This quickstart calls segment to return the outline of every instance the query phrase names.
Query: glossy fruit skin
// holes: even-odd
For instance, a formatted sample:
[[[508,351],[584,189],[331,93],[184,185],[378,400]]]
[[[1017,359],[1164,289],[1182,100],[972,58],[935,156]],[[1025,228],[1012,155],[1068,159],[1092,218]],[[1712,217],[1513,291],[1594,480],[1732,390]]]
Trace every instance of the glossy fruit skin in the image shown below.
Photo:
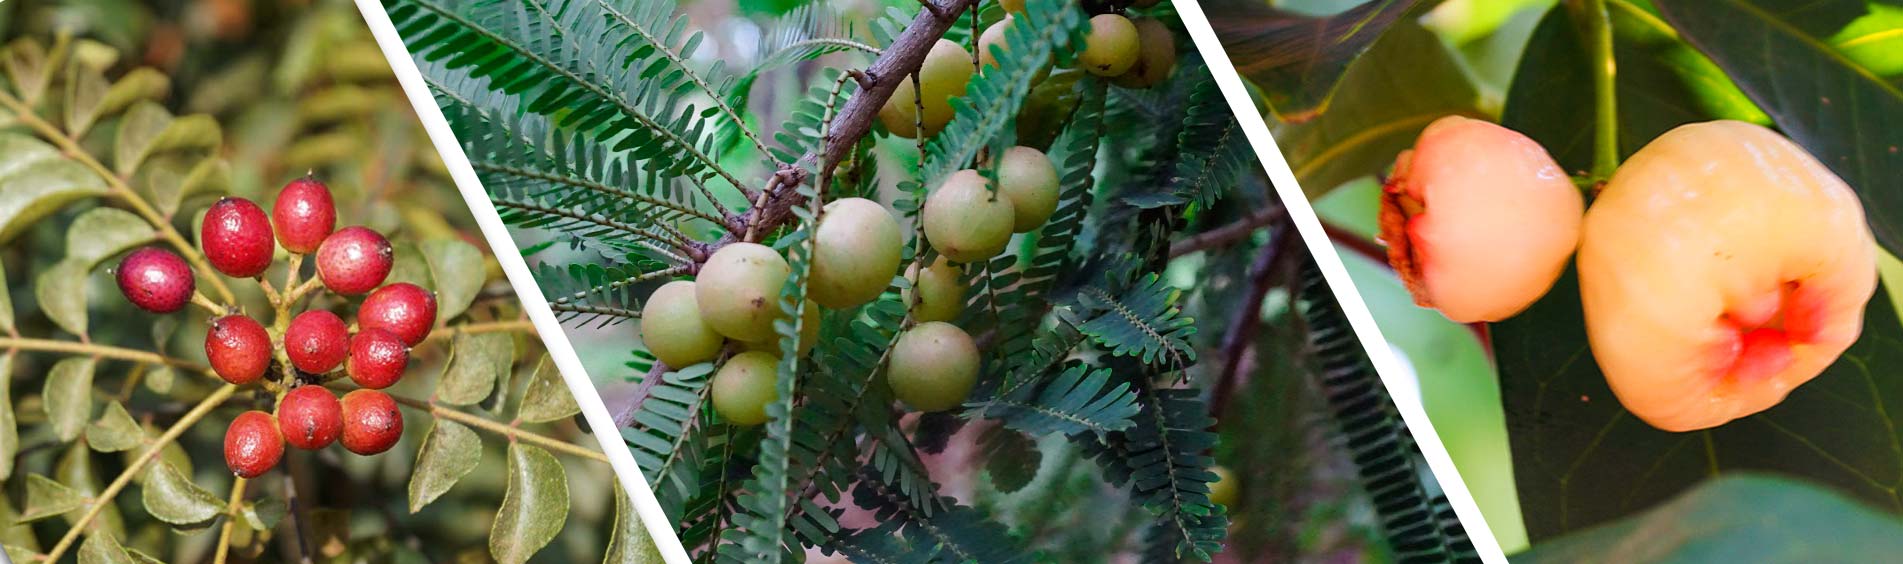
[[[348,392],[341,401],[343,425],[341,441],[346,450],[359,455],[374,455],[388,450],[401,438],[403,427],[402,415],[395,401],[382,391],[361,389]]]
[[[813,234],[817,249],[813,258],[809,292],[812,300],[828,308],[845,309],[856,307],[877,298],[890,284],[900,265],[902,239],[897,221],[881,204],[862,198],[846,198],[827,203]]]
[[[1139,51],[1139,34],[1134,24],[1126,17],[1115,14],[1101,14],[1090,18],[1090,28],[1083,51],[1078,54],[1078,65],[1091,74],[1102,77],[1113,77],[1123,74],[1135,65]]]
[[[228,467],[236,476],[248,479],[259,476],[276,466],[283,456],[285,445],[275,422],[270,414],[254,410],[242,413],[231,422],[224,438],[224,454]]]
[[[711,383],[712,388],[711,397],[716,413],[731,424],[742,426],[751,426],[763,423],[768,417],[764,407],[777,397],[777,366],[780,358],[766,352],[750,351],[735,355],[722,365]]]
[[[309,176],[291,181],[280,190],[273,205],[272,219],[279,245],[292,253],[305,254],[315,251],[335,229],[336,211],[332,194],[325,184]]]
[[[1414,148],[1401,154],[1384,189],[1379,221],[1391,264],[1420,305],[1437,309],[1450,320],[1462,323],[1499,321],[1518,314],[1546,293],[1561,274],[1577,246],[1584,207],[1583,195],[1541,146],[1522,134],[1488,122],[1452,115],[1435,121],[1422,132]]]
[[[725,339],[702,320],[695,290],[695,281],[676,280],[665,284],[653,292],[644,306],[640,323],[642,340],[650,352],[670,367],[685,367],[714,359],[720,352]]]
[[[289,391],[279,403],[276,414],[279,430],[285,443],[295,448],[306,450],[316,450],[328,446],[339,438],[343,428],[341,405],[336,396],[329,390],[317,385],[303,385]]]
[[[1004,151],[998,162],[999,194],[1011,200],[1013,211],[1013,231],[1019,233],[1029,232],[1043,225],[1057,209],[1059,195],[1059,178],[1054,163],[1042,152],[1032,147],[1014,146]]]
[[[919,297],[911,312],[913,320],[921,322],[939,321],[948,322],[955,320],[962,311],[965,304],[965,287],[961,281],[961,270],[941,256],[921,272],[916,264],[908,268],[907,276],[915,281],[914,285]],[[902,293],[906,299],[910,299],[912,289]]]
[[[887,381],[896,397],[914,409],[925,412],[942,411],[963,405],[975,383],[979,367],[979,355],[974,341],[965,331],[948,323],[927,321],[907,330],[898,340],[891,352]]]
[[[1240,484],[1234,473],[1222,466],[1212,466],[1211,470],[1217,477],[1215,481],[1210,484],[1209,498],[1211,502],[1227,507],[1234,507],[1239,499]]]
[[[312,374],[323,374],[335,369],[347,358],[349,346],[348,328],[339,316],[326,310],[308,310],[293,318],[285,332],[284,341],[287,356],[297,369]]]
[[[802,323],[800,329],[801,336],[798,346],[797,354],[802,357],[809,353],[818,342],[820,318],[820,307],[809,299],[802,310]],[[777,334],[770,338],[755,342],[740,342],[744,350],[764,352],[777,356],[781,354],[779,338]]]
[[[382,234],[363,226],[351,226],[336,231],[324,239],[317,250],[316,258],[317,272],[325,287],[333,293],[349,296],[362,294],[380,286],[393,268],[394,251],[390,243]]]
[[[210,322],[204,344],[206,356],[213,371],[222,379],[234,385],[245,385],[259,381],[270,366],[274,349],[270,335],[259,322],[241,313],[216,318]]]
[[[396,445],[396,441],[403,437],[403,413],[396,405],[396,401],[388,394],[377,391],[351,391],[344,395],[343,406],[344,432],[343,440],[344,450],[362,455],[385,452]]]
[[[923,93],[923,129],[926,137],[934,137],[953,118],[953,111],[949,102],[950,98],[963,95],[974,71],[970,53],[956,42],[940,39],[927,54],[919,72],[919,80]],[[919,103],[918,90],[914,89],[913,81],[909,77],[902,81],[880,110],[878,116],[881,123],[896,136],[916,139]]]
[[[229,276],[240,278],[256,277],[271,265],[274,248],[272,228],[268,216],[254,203],[243,198],[227,197],[219,200],[208,209],[202,224],[199,241],[207,259],[216,270]]]
[[[361,329],[351,338],[346,370],[351,380],[361,387],[368,389],[383,389],[395,384],[404,376],[409,359],[410,347],[396,334],[381,328]]]
[[[765,340],[773,336],[772,321],[780,315],[779,294],[792,271],[786,261],[770,248],[759,244],[742,242],[729,244],[716,251],[702,267],[697,277],[695,289],[701,317],[706,324],[725,337],[741,341],[754,342]]]
[[[115,271],[116,282],[123,295],[137,307],[155,313],[171,313],[183,309],[190,301],[195,289],[195,280],[191,267],[177,254],[155,247],[144,247],[129,254],[122,259]]]
[[[410,283],[395,283],[378,289],[367,296],[358,311],[357,321],[360,329],[383,329],[400,337],[405,344],[412,346],[419,344],[428,336],[436,322],[437,306],[435,296],[429,291]]]
[[[1743,122],[1719,121],[1680,126],[1657,138],[1626,160],[1586,214],[1578,265],[1581,299],[1591,350],[1612,391],[1630,412],[1655,427],[1670,432],[1709,428],[1768,409],[1833,363],[1861,335],[1863,313],[1877,286],[1876,246],[1857,196],[1843,181],[1796,144],[1768,129]]]
[[[1110,83],[1125,88],[1147,88],[1157,85],[1167,78],[1174,69],[1177,57],[1174,37],[1167,25],[1154,18],[1138,18],[1132,21],[1138,33],[1139,43],[1137,59],[1130,69],[1112,79]]]
[[[966,169],[955,172],[928,196],[922,215],[926,237],[934,249],[954,262],[965,263],[989,259],[1003,250],[1010,240],[1015,219],[1015,211],[1009,198],[988,189],[989,183],[975,170]]]

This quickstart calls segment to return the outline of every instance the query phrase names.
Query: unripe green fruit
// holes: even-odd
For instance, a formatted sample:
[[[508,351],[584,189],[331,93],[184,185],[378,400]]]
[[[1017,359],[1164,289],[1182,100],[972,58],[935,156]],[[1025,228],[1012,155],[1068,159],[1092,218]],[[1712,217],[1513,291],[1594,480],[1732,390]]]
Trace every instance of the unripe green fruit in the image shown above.
[[[1136,62],[1129,70],[1111,80],[1112,84],[1127,88],[1148,88],[1160,83],[1168,77],[1173,70],[1177,56],[1174,36],[1166,25],[1154,18],[1140,18],[1132,22],[1138,31],[1139,49]]]
[[[1055,211],[1059,198],[1058,173],[1052,161],[1042,152],[1030,147],[1014,146],[1003,152],[998,165],[999,193],[1011,201],[1014,214],[1013,231],[1021,233],[1030,231],[1044,224]]]
[[[800,331],[801,335],[797,352],[798,356],[803,356],[810,352],[817,343],[820,323],[820,307],[809,300],[804,306]],[[743,350],[765,352],[776,356],[780,355],[780,345],[777,333],[772,337],[756,342],[742,342]]]
[[[751,351],[737,354],[724,363],[711,382],[712,390],[711,395],[716,413],[729,423],[741,426],[757,425],[768,420],[765,407],[777,397],[776,383],[777,379],[776,372],[779,358],[769,353]]]
[[[1089,73],[1102,77],[1115,77],[1128,71],[1136,62],[1139,50],[1139,33],[1129,19],[1117,14],[1101,14],[1091,18],[1090,23],[1091,28],[1085,42],[1085,47],[1078,57],[1080,65]]]
[[[1212,466],[1211,470],[1217,477],[1215,481],[1211,483],[1209,498],[1211,502],[1228,507],[1233,507],[1239,499],[1239,485],[1238,480],[1231,471],[1221,466]]]
[[[679,368],[711,360],[718,355],[724,339],[702,320],[696,294],[696,283],[689,281],[672,281],[652,292],[642,310],[641,333],[644,345],[661,361],[671,367]]]
[[[902,242],[897,222],[882,205],[863,198],[847,198],[828,203],[813,233],[816,248],[811,267],[810,296],[813,301],[832,309],[847,309],[863,304],[879,296],[888,286],[900,263]]]
[[[1010,48],[1005,34],[1015,18],[1008,13],[1004,18],[987,28],[980,36],[978,46],[978,52],[982,67],[989,68],[1000,66],[993,51],[993,46],[1008,53]],[[1045,64],[1040,66],[1032,80],[1033,84],[1043,82],[1050,74],[1051,68],[1047,60]]]
[[[779,314],[778,295],[792,271],[786,260],[770,248],[759,244],[739,242],[726,245],[709,257],[696,279],[695,293],[702,320],[722,336],[741,341],[760,341],[773,336],[772,322]]]
[[[925,137],[935,136],[954,116],[948,100],[954,96],[962,96],[973,73],[970,53],[957,43],[941,38],[928,53],[919,71],[918,81],[923,92],[923,124]],[[907,77],[898,86],[878,114],[881,123],[894,134],[906,138],[916,138],[919,102],[919,90],[915,90],[911,78]]]
[[[907,277],[913,279],[918,298],[911,311],[913,319],[920,322],[942,321],[949,322],[957,318],[965,304],[965,288],[960,279],[960,270],[943,257],[939,257],[933,264],[920,272],[917,263],[908,268]],[[906,290],[903,295],[909,300],[914,290]]]
[[[928,412],[947,410],[963,404],[975,383],[979,367],[979,353],[972,338],[960,328],[944,322],[928,322],[916,325],[902,335],[892,349],[887,379],[895,396],[916,410]]]
[[[964,263],[988,259],[1002,251],[1010,240],[1015,219],[1015,211],[1009,198],[993,193],[988,187],[989,183],[975,170],[966,169],[955,172],[928,196],[922,215],[927,240],[938,252],[954,262]]]

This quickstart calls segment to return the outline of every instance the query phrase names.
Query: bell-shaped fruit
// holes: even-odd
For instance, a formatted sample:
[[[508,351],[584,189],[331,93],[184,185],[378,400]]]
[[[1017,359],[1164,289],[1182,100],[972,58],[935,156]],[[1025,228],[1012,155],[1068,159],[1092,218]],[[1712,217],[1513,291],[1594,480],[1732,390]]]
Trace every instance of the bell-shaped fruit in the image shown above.
[[[940,322],[919,323],[901,335],[891,352],[887,381],[895,396],[916,410],[930,412],[947,410],[963,404],[975,383],[979,367],[979,353],[973,340],[965,331],[951,324]]]
[[[1586,214],[1578,262],[1580,290],[1591,349],[1612,391],[1629,411],[1652,426],[1669,431],[1702,430],[1768,409],[1830,365],[1859,337],[1865,308],[1877,285],[1876,246],[1858,197],[1844,182],[1795,143],[1763,127],[1732,120],[1684,125],[1657,137],[1620,167]]]
[[[761,341],[773,336],[772,321],[780,314],[779,295],[791,272],[790,266],[780,255],[767,246],[753,243],[735,242],[724,246],[714,253],[701,268],[695,283],[695,292],[702,320],[717,332],[729,338],[742,341]]]
[[[642,340],[650,352],[669,367],[680,368],[711,360],[719,354],[724,338],[703,321],[696,296],[695,283],[691,281],[672,281],[655,290],[642,310],[642,318],[640,322]]]
[[[922,215],[927,241],[941,254],[955,262],[964,263],[989,259],[1003,250],[1009,242],[1015,222],[1015,211],[1009,198],[989,189],[989,182],[973,169],[956,171],[928,196]]]
[[[1414,148],[1401,154],[1384,189],[1379,220],[1391,263],[1419,305],[1438,309],[1450,320],[1465,323],[1502,320],[1519,313],[1546,293],[1559,276],[1578,243],[1584,203],[1580,191],[1540,145],[1521,134],[1492,123],[1450,115],[1433,122],[1421,133]]]
[[[953,118],[953,110],[949,102],[950,98],[963,95],[974,71],[970,53],[956,42],[940,39],[927,54],[918,74],[919,88],[915,89],[911,76],[903,79],[878,113],[879,120],[893,134],[907,138],[917,138],[920,118],[919,110],[922,100],[923,114],[922,122],[925,137],[933,137]]]
[[[1042,152],[1031,147],[1015,146],[1005,150],[999,160],[997,173],[999,181],[998,192],[1011,201],[1014,214],[1013,231],[1019,233],[1028,232],[1044,224],[1056,210],[1059,197],[1059,182],[1057,170],[1051,160]]]
[[[776,370],[780,358],[766,352],[750,351],[734,355],[723,364],[711,383],[711,397],[716,413],[729,423],[742,426],[759,425],[767,420],[766,405],[777,397],[777,383]]]
[[[897,222],[882,205],[863,198],[847,198],[828,203],[813,233],[816,249],[811,266],[810,297],[823,306],[835,309],[852,308],[877,298],[890,284],[899,267],[902,241]]]

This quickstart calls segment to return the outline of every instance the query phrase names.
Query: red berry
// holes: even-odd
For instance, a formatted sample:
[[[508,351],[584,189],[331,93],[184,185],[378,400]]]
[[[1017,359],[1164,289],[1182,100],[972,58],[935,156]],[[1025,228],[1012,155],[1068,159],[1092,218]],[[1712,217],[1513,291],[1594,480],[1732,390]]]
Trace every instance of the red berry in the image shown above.
[[[128,254],[121,262],[116,270],[116,280],[123,295],[136,306],[155,313],[170,313],[182,309],[190,300],[195,290],[195,279],[189,265],[180,257],[172,252],[154,247],[145,247]]]
[[[213,204],[206,213],[201,230],[200,244],[213,267],[226,275],[239,278],[256,277],[270,266],[274,249],[272,229],[268,218],[256,204],[243,198],[226,197]]]
[[[312,177],[308,176],[291,181],[279,192],[273,208],[272,221],[280,245],[290,252],[304,254],[317,250],[321,244],[332,232],[335,226],[336,212],[331,192],[325,185]]]
[[[304,385],[291,390],[281,399],[277,408],[278,427],[286,443],[293,447],[306,450],[321,449],[336,441],[343,430],[342,412],[340,403],[334,394],[327,389],[316,385]]]
[[[300,314],[292,320],[284,336],[284,345],[288,356],[294,366],[307,373],[320,374],[333,370],[344,361],[348,353],[348,329],[344,322],[335,314],[325,310],[311,310]]]
[[[317,250],[316,260],[318,274],[326,288],[335,293],[343,295],[357,295],[371,290],[382,284],[393,267],[393,250],[389,241],[376,231],[360,226],[351,226],[337,231],[325,238]]]
[[[342,400],[343,426],[342,443],[348,451],[361,455],[378,454],[391,448],[401,436],[403,427],[402,416],[395,401],[388,395],[380,391],[360,389],[347,393]]]
[[[224,441],[224,452],[228,467],[237,476],[248,479],[256,477],[276,466],[284,453],[284,442],[271,415],[261,411],[252,410],[242,413],[234,419],[228,428]]]
[[[346,368],[351,380],[362,387],[370,389],[382,389],[393,385],[404,375],[409,357],[409,347],[400,337],[384,328],[361,329],[351,340],[349,355]]]
[[[235,314],[214,319],[211,323],[205,338],[205,351],[213,371],[226,381],[237,386],[257,382],[269,368],[273,349],[270,335],[260,323],[245,315]]]
[[[416,285],[407,283],[398,283],[379,288],[367,297],[358,312],[359,329],[384,329],[400,337],[407,344],[413,346],[421,342],[430,332],[436,321],[436,300],[432,293]]]

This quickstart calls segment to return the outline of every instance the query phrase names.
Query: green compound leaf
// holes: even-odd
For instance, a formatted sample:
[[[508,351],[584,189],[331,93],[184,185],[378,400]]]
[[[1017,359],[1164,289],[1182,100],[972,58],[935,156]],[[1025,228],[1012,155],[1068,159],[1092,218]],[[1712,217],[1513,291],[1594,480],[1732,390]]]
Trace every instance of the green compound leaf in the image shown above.
[[[477,334],[459,334],[454,339],[452,358],[437,386],[436,401],[451,405],[470,405],[481,401],[489,396],[503,373],[509,370],[514,360],[514,338],[508,333],[481,333]]]
[[[12,395],[10,383],[12,379],[12,364],[18,355],[12,352],[0,353],[0,382],[8,382],[0,386],[0,482],[11,477],[19,447],[18,425],[12,402]],[[0,296],[4,295],[4,287],[0,284]]]
[[[69,357],[56,363],[49,372],[42,393],[48,420],[56,437],[63,442],[70,442],[77,438],[91,419],[93,410],[92,383],[97,361],[89,357]]]
[[[115,172],[122,176],[130,176],[153,154],[177,150],[196,149],[214,149],[222,144],[222,132],[214,118],[208,115],[195,115],[175,117],[156,102],[144,101],[133,105],[121,120],[113,151]]]
[[[62,157],[57,149],[30,136],[12,133],[0,133],[0,243],[5,243],[36,222],[77,199],[107,194],[108,188],[103,179],[84,166]]]
[[[569,497],[566,474],[561,464],[553,455],[538,447],[517,443],[509,446],[508,483],[504,500],[493,523],[489,544],[491,554],[500,564],[521,564],[550,542],[563,527],[569,508]]]
[[[63,514],[79,509],[86,506],[86,500],[83,493],[39,474],[28,474],[26,478],[26,493],[25,502],[18,520],[23,523]]]
[[[610,540],[602,564],[660,564],[664,561],[641,519],[630,502],[630,496],[617,484],[613,491],[615,498],[615,520]]]
[[[86,440],[90,447],[100,452],[117,452],[129,450],[142,444],[144,436],[142,429],[119,401],[112,401],[107,407],[103,415],[96,421],[88,425],[85,432]]]
[[[195,484],[177,468],[168,462],[158,461],[148,466],[141,489],[143,506],[153,517],[170,524],[182,527],[195,527],[205,525],[224,512],[224,502],[218,496]]]
[[[420,250],[428,265],[436,294],[439,321],[447,321],[464,312],[473,301],[485,281],[484,263],[481,251],[471,244],[458,239],[437,239],[421,243]]]
[[[151,225],[133,213],[115,208],[100,207],[85,211],[76,218],[66,232],[66,254],[69,259],[79,260],[90,269],[107,258],[136,246],[157,239],[157,233]],[[60,290],[70,291],[70,287]]]
[[[85,260],[68,257],[41,272],[34,282],[34,292],[42,311],[60,328],[76,335],[85,335],[88,329],[86,280],[92,267]]]
[[[544,423],[569,417],[579,412],[578,404],[562,379],[560,373],[545,356],[526,385],[521,403],[518,407],[518,418],[525,422],[534,423]]]
[[[460,424],[441,419],[435,419],[420,448],[408,489],[410,514],[416,513],[443,494],[479,465],[482,453],[481,441],[475,432]]]
[[[78,549],[77,557],[80,564],[139,564],[141,560],[136,559],[109,533],[95,533],[88,536]]]

